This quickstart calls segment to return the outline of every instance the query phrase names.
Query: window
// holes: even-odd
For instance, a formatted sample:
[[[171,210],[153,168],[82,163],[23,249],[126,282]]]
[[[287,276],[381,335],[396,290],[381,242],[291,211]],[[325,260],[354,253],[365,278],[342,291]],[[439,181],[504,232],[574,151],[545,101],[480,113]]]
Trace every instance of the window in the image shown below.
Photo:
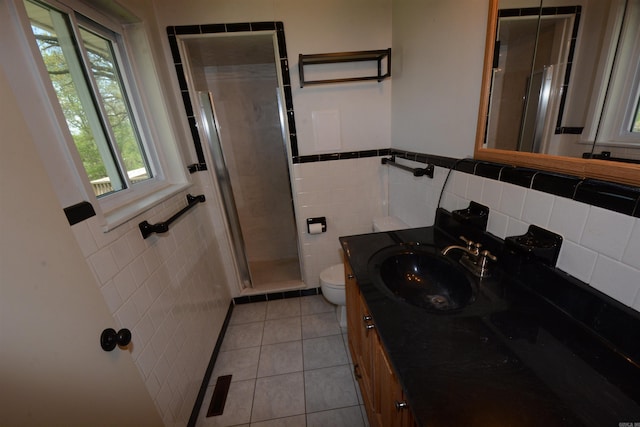
[[[636,146],[640,145],[640,30],[640,0],[631,0],[627,3],[617,48],[615,60],[611,74],[611,80],[602,114],[601,126],[598,132],[597,142],[607,144],[624,146],[629,145]]]
[[[95,195],[99,198],[106,198],[116,193],[129,191],[138,184],[154,179],[154,166],[141,129],[142,115],[134,109],[132,87],[129,83],[124,42],[119,34],[73,11],[64,11],[64,7],[54,7],[37,1],[25,0],[25,7],[37,45],[66,121],[67,126]]]

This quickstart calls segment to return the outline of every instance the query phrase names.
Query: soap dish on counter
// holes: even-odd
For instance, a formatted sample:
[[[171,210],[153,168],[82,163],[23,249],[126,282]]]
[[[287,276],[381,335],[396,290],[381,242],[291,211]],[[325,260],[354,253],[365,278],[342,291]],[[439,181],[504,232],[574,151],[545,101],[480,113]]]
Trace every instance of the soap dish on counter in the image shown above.
[[[535,225],[530,225],[527,232],[523,235],[517,236],[510,236],[505,238],[505,243],[506,249],[519,254],[535,258],[547,265],[555,266],[560,250],[563,238],[559,235]]]

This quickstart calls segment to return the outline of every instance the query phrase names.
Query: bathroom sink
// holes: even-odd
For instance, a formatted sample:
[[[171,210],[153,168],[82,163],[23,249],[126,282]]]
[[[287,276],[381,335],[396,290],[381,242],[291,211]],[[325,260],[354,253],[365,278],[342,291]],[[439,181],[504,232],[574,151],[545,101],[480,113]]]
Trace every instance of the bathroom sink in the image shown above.
[[[373,282],[388,295],[412,305],[420,307],[428,311],[439,312],[447,312],[462,309],[473,301],[474,295],[472,283],[463,269],[454,261],[435,252],[419,248],[395,248],[381,251],[372,257],[369,264],[371,270]]]

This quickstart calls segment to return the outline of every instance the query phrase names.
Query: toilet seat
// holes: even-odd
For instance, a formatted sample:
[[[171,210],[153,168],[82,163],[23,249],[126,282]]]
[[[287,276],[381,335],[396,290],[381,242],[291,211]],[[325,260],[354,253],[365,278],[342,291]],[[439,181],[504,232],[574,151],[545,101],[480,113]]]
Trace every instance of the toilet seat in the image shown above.
[[[323,270],[320,275],[321,281],[326,285],[333,288],[344,288],[345,284],[344,271],[344,265],[340,263],[341,264],[336,264]]]

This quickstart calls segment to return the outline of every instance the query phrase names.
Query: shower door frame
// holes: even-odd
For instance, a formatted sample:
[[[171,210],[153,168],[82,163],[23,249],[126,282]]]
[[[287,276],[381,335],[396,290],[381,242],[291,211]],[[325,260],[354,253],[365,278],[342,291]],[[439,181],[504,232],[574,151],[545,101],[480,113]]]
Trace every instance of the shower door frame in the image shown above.
[[[274,64],[278,81],[277,94],[277,103],[281,133],[287,159],[287,174],[293,214],[293,222],[296,232],[297,255],[300,274],[300,282],[304,283],[304,268],[294,200],[291,176],[293,163],[292,159],[298,155],[288,62],[282,22],[273,23],[246,23],[247,26],[259,28],[265,25],[274,24],[276,30],[234,31],[225,31],[199,32],[191,30],[192,26],[184,26],[189,31],[179,30],[183,27],[169,27],[168,32],[182,94],[191,128],[199,164],[193,165],[196,170],[208,170],[203,146],[208,145],[208,152],[211,157],[211,163],[215,163],[210,135],[201,135],[204,130],[198,127],[198,123],[206,123],[202,110],[203,106],[198,95],[201,91],[197,91],[191,76],[190,66],[183,42],[188,39],[212,37],[240,37],[248,35],[271,35],[274,51]],[[219,177],[213,170],[212,177],[217,185],[218,195],[225,215],[226,235],[233,252],[234,267],[242,289],[254,288],[235,205],[230,213],[225,203]],[[213,114],[212,121],[219,140],[217,120],[215,116],[215,105],[213,99],[208,97]],[[228,28],[223,23],[206,26],[199,26],[199,30],[210,28],[216,29],[218,24]],[[202,143],[201,137],[208,139],[208,144]],[[195,118],[196,111],[200,113],[200,118]]]

